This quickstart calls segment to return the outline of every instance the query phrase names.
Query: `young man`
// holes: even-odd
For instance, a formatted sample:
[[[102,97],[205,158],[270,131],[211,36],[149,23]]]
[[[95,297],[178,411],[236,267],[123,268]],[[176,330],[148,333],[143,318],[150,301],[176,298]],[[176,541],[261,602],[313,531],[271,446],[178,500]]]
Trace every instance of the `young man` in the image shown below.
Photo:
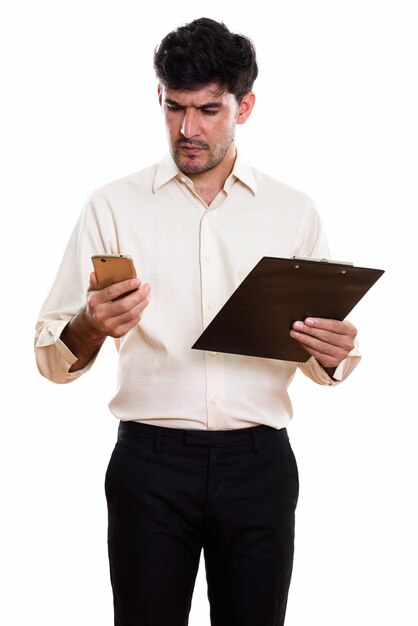
[[[118,440],[109,463],[105,482],[109,516],[108,544],[116,626],[186,626],[200,554],[204,550],[212,626],[276,626],[283,625],[293,562],[294,517],[298,494],[298,473],[286,430],[292,411],[287,389],[297,367],[318,384],[334,385],[348,376],[360,358],[354,344],[356,331],[350,322],[311,318],[296,322],[290,333],[312,356],[305,364],[191,350],[191,346],[238,285],[263,255],[326,257],[328,252],[320,220],[309,198],[248,166],[235,147],[235,125],[246,123],[256,101],[252,88],[258,72],[254,48],[249,38],[231,33],[223,24],[202,17],[168,34],[155,52],[154,63],[158,81],[158,97],[164,115],[170,152],[159,164],[101,188],[90,196],[68,245],[57,279],[41,311],[36,334],[36,357],[41,374],[56,382],[65,384],[88,371],[107,335],[115,338],[119,348],[119,386],[109,406],[120,422]],[[147,283],[134,278],[99,290],[95,274],[90,272],[92,254],[131,254]]]

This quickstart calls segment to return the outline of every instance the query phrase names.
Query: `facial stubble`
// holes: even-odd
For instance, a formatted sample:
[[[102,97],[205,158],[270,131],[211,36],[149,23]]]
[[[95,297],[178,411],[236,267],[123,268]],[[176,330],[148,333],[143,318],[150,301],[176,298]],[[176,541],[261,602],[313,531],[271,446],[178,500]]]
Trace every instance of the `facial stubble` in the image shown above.
[[[234,128],[222,144],[217,146],[216,151],[212,151],[207,143],[202,141],[184,138],[185,137],[180,138],[176,141],[175,148],[171,148],[171,154],[178,168],[185,174],[198,174],[206,172],[214,168],[223,161],[230,147],[234,140]],[[181,158],[180,149],[182,145],[193,147],[197,147],[208,151],[207,159],[206,163],[193,165],[193,161],[192,157],[187,165],[183,164]]]

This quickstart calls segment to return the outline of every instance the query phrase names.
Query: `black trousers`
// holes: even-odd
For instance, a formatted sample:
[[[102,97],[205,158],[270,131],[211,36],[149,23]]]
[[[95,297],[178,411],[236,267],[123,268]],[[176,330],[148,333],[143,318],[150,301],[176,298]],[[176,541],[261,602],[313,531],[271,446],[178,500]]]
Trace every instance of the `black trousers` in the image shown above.
[[[187,626],[193,591],[202,547],[204,554],[212,626],[283,626],[293,562],[295,513],[299,486],[296,462],[285,429],[278,430],[265,426],[226,431],[182,430],[129,422],[120,422],[117,441],[106,472],[105,487],[108,509],[108,547],[116,626]]]

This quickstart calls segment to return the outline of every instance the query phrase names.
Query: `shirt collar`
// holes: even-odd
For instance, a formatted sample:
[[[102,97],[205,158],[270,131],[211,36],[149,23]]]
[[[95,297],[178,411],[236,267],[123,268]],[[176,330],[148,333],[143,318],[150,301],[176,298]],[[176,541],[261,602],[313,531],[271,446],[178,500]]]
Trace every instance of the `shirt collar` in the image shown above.
[[[154,194],[157,191],[168,182],[177,176],[181,173],[175,163],[170,154],[166,154],[157,166],[153,187]]]
[[[247,187],[248,187],[255,196],[257,192],[257,185],[254,174],[253,170],[250,166],[240,155],[239,151],[237,151],[237,155],[232,172],[226,181],[224,187],[227,192],[230,188],[234,179],[237,179]]]
[[[251,190],[255,196],[257,192],[257,185],[252,168],[248,165],[246,161],[240,157],[237,151],[237,156],[231,173],[225,182],[224,189],[228,193],[234,181],[237,179]],[[177,177],[184,176],[175,163],[171,154],[167,153],[157,166],[153,187],[154,193],[171,180]]]

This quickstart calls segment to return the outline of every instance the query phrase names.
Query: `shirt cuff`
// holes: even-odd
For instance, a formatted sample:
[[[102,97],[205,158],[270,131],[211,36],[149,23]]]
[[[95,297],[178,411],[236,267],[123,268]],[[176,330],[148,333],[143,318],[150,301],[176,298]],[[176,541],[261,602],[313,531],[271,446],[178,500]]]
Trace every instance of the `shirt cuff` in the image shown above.
[[[322,385],[335,386],[347,378],[358,364],[361,358],[361,354],[357,344],[349,354],[337,367],[332,377],[332,379],[314,357],[310,357],[307,362],[299,364],[299,367],[304,374],[318,384]]]
[[[71,366],[77,362],[77,358],[60,338],[61,334],[69,320],[61,320],[51,321],[45,324],[40,331],[35,341],[35,351],[38,368],[41,374],[51,381],[58,383],[66,383],[76,379],[89,370],[95,360],[95,357],[82,369],[73,372],[69,372]]]
[[[333,375],[333,379],[336,385],[346,379],[351,373],[359,363],[361,358],[361,354],[359,350],[357,344],[349,354],[348,357],[341,362],[336,369]]]

